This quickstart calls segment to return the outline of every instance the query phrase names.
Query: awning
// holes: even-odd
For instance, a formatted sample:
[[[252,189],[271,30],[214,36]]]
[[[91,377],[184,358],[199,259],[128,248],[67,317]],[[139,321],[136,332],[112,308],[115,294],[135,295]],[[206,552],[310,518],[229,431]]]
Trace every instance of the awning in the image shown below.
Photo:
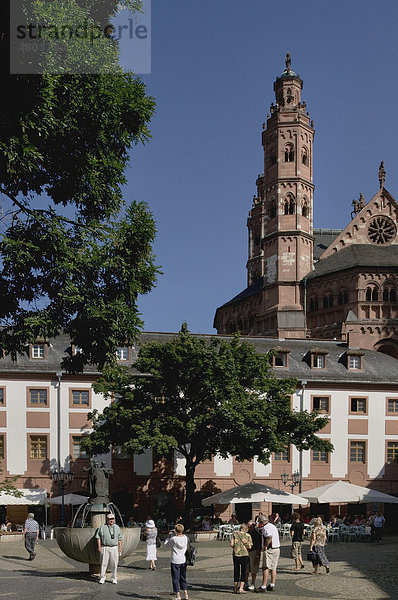
[[[77,505],[86,504],[89,497],[75,494],[64,494],[64,505]],[[60,505],[62,504],[62,496],[56,496],[58,497],[49,498],[45,501],[49,504],[53,504]]]
[[[301,493],[310,503],[398,503],[398,498],[373,489],[355,485],[344,481],[340,480],[338,481],[303,492]]]
[[[209,506],[213,504],[250,503],[267,502],[279,504],[289,504],[304,505],[308,504],[308,500],[300,496],[291,494],[282,490],[264,484],[260,484],[252,482],[226,490],[202,500],[202,506]]]
[[[9,494],[0,494],[0,505],[42,505],[45,503],[47,496],[47,490],[43,489],[30,488],[26,488],[17,490],[23,493],[23,496],[19,497],[16,497]]]

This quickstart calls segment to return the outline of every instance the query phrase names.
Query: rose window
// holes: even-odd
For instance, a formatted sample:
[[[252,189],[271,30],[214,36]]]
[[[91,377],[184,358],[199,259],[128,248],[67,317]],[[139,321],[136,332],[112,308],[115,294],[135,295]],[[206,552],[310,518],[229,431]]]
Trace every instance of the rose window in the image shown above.
[[[384,216],[379,216],[373,218],[370,222],[368,228],[368,235],[370,240],[375,244],[387,244],[393,241],[396,236],[396,226],[392,220]]]

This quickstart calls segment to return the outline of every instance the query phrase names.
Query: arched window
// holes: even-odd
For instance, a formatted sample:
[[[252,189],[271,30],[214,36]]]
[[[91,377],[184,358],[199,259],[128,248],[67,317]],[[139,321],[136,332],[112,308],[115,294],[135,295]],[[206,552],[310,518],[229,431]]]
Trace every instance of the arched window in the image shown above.
[[[306,218],[308,218],[308,206],[306,201],[304,201],[302,205],[302,216]]]
[[[397,300],[397,293],[395,288],[392,288],[390,292],[390,301],[392,302],[396,302]]]
[[[378,299],[378,290],[375,286],[372,290],[372,301],[378,301],[379,297]]]
[[[383,301],[388,302],[389,298],[389,292],[388,288],[385,288],[383,291]]]
[[[331,294],[328,299],[328,305],[329,307],[333,307],[334,301],[333,302],[333,297]]]
[[[286,215],[295,213],[295,204],[294,199],[290,196],[289,196],[285,199],[284,206],[284,214]]]
[[[348,294],[349,293],[345,292],[343,294],[343,303],[346,304],[348,303]]]
[[[323,299],[323,307],[324,309],[328,308],[328,298],[325,296]]]
[[[343,303],[343,296],[342,292],[339,292],[338,297],[338,305],[342,305]]]
[[[306,149],[303,149],[302,152],[302,164],[305,164],[303,165],[308,166],[308,154]]]
[[[294,160],[294,147],[290,144],[285,147],[285,162],[293,162]]]
[[[369,286],[366,290],[366,301],[371,301],[372,297],[372,290]]]
[[[276,203],[275,199],[272,199],[270,205],[270,218],[272,218],[276,217],[277,211]]]

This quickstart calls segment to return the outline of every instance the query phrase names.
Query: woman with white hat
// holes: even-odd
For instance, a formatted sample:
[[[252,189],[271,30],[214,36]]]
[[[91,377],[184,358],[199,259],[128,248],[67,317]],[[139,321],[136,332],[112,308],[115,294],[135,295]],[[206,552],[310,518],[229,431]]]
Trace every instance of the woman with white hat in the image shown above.
[[[158,531],[153,520],[150,519],[146,521],[144,534],[146,537],[146,551],[147,549],[146,561],[150,561],[150,565],[148,568],[152,570],[156,570],[157,550],[156,542]]]

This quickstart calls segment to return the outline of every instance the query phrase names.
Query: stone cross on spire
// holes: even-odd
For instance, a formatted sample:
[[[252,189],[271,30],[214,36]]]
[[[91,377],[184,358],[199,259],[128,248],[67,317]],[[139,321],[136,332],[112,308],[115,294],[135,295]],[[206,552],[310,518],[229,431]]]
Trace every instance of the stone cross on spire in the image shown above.
[[[289,73],[290,70],[291,64],[291,56],[289,52],[286,55],[285,63],[286,67],[286,69]]]
[[[384,187],[385,180],[386,176],[386,172],[384,168],[384,161],[382,161],[380,165],[378,174],[380,185],[380,189]]]

